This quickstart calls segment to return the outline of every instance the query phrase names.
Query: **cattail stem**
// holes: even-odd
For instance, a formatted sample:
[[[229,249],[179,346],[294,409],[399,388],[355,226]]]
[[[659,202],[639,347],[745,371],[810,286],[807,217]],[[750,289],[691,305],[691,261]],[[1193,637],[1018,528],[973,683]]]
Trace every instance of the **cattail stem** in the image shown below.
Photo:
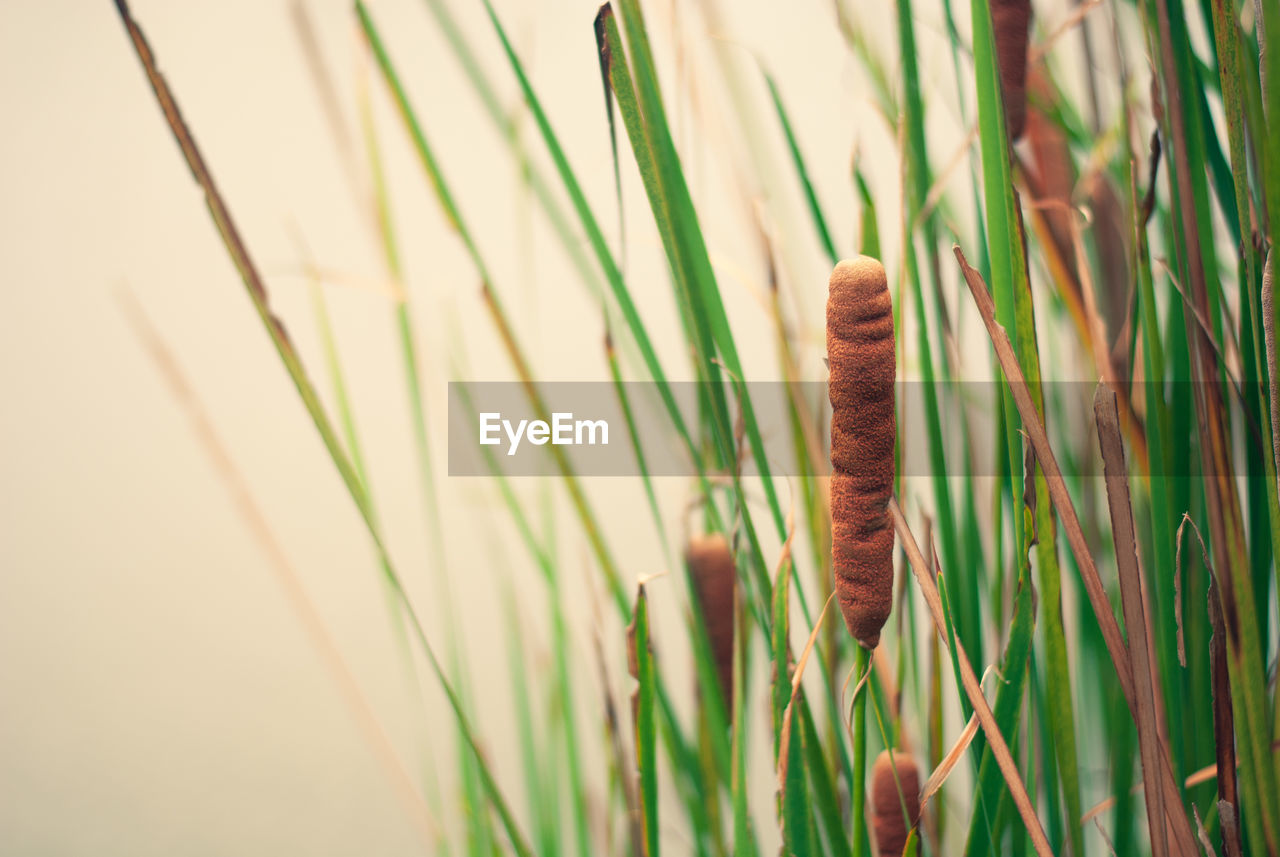
[[[866,727],[866,705],[870,686],[861,686],[854,700],[852,709],[853,779],[851,791],[852,813],[852,835],[853,857],[871,857],[866,810],[866,778],[867,756]],[[860,680],[867,670],[872,651],[857,645],[854,655],[854,680]]]

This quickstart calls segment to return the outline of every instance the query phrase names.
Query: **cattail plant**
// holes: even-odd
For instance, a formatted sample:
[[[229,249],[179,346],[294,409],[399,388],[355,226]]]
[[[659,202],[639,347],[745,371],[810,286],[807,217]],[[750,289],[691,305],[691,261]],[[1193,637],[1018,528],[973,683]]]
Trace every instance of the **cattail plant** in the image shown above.
[[[691,577],[695,603],[706,628],[710,651],[727,708],[731,710],[733,699],[734,589],[736,578],[735,563],[729,543],[722,534],[716,533],[704,536],[693,536],[686,549],[685,558]]]
[[[876,850],[880,857],[898,857],[903,853],[909,830],[916,822],[920,814],[919,797],[919,778],[916,764],[910,755],[902,751],[884,750],[877,758],[873,766],[871,794]]]
[[[921,479],[896,482],[894,311],[882,265],[865,255],[835,265],[826,304],[831,413],[830,535],[818,480],[799,478],[791,517],[747,384],[730,400],[716,380],[744,377],[735,311],[708,249],[709,211],[684,169],[706,151],[694,122],[677,143],[664,104],[685,104],[659,72],[643,11],[657,0],[609,0],[596,12],[596,56],[607,96],[594,133],[612,132],[614,193],[638,173],[661,241],[641,244],[645,255],[665,250],[682,322],[671,344],[633,298],[640,284],[587,200],[605,197],[570,161],[582,142],[559,137],[551,121],[567,104],[544,102],[493,4],[482,4],[504,52],[491,70],[443,0],[425,5],[501,144],[507,146],[538,210],[613,332],[641,361],[607,361],[621,405],[630,414],[631,381],[653,384],[704,490],[708,525],[743,534],[737,555],[723,536],[695,536],[686,547],[700,705],[694,719],[652,648],[648,595],[626,583],[645,569],[670,565],[664,509],[631,430],[661,557],[621,553],[616,537],[634,525],[638,506],[595,504],[567,457],[556,460],[564,491],[513,492],[495,459],[487,467],[552,607],[547,681],[528,669],[518,628],[511,671],[529,809],[516,813],[473,718],[464,645],[445,629],[451,657],[439,660],[384,544],[406,537],[382,529],[332,336],[321,334],[338,420],[307,372],[311,350],[291,337],[235,219],[126,0],[114,0],[126,34],[192,174],[235,268],[354,506],[399,609],[395,620],[424,655],[457,723],[457,772],[467,847],[428,847],[469,854],[617,853],[614,819],[628,824],[632,854],[758,852],[901,855],[918,823],[920,773],[900,750],[868,758],[868,736],[881,726],[884,745],[917,746],[926,773],[976,748],[976,777],[929,784],[950,790],[928,834],[930,853],[1104,854],[1193,855],[1199,838],[1223,855],[1280,854],[1280,794],[1275,763],[1276,566],[1280,551],[1280,402],[1272,265],[1265,260],[1280,242],[1280,142],[1271,108],[1280,82],[1278,0],[1249,16],[1220,1],[1189,20],[1175,3],[1140,4],[1145,15],[1089,16],[1089,29],[1115,48],[1116,62],[1093,63],[1077,16],[1031,61],[1029,0],[973,0],[967,38],[939,0],[896,0],[899,81],[844,12],[839,26],[885,117],[901,117],[902,158],[872,150],[856,169],[863,248],[877,256],[885,201],[864,173],[901,169],[902,216],[885,252],[899,253],[914,335],[901,356],[928,385],[998,375],[1003,414],[928,393],[914,413],[929,441]],[[466,218],[468,189],[431,137],[456,131],[447,101],[419,114],[368,2],[355,0],[354,18],[422,179],[470,272],[492,328],[475,346],[500,348],[537,412],[544,390],[501,275],[523,261],[488,256],[516,243]],[[802,83],[781,58],[767,88],[814,235],[764,228],[786,219],[784,186],[760,188],[760,260],[796,259],[788,277],[770,267],[772,326],[786,384],[798,475],[820,470],[819,409],[794,386],[805,347],[791,332],[814,322],[785,292],[815,248],[834,263],[843,249],[820,204],[829,192],[808,173],[803,136],[787,117],[782,93]],[[584,545],[608,595],[595,625],[607,730],[577,729],[582,661],[558,569]],[[1103,378],[1120,393],[1139,397],[1142,418],[1107,424],[1111,478],[1091,481],[1097,448],[1071,421],[1073,385],[1054,378]],[[390,190],[409,177],[385,170],[372,113],[362,109],[369,176],[352,175],[387,268],[400,271]],[[431,461],[422,393],[444,375],[417,376],[413,316],[404,292],[397,306],[418,456]],[[732,61],[704,92],[733,95],[713,111],[749,140],[767,134]],[[605,633],[627,627],[634,728],[626,737],[614,713]],[[670,392],[664,361],[691,358],[710,398],[691,421]],[[976,126],[977,140],[944,172],[931,165],[926,129]],[[903,638],[878,645],[892,605],[897,533],[919,589],[905,588]],[[479,567],[466,542],[432,519],[428,533],[442,576]],[[743,688],[770,666],[774,755],[758,740]],[[953,234],[987,259],[987,281],[958,256],[967,291],[950,300],[941,255]],[[855,646],[820,645],[817,613],[829,579]],[[350,141],[320,52],[308,36],[308,60],[342,152]],[[950,65],[915,48],[914,20],[945,20]],[[741,450],[757,468],[763,505],[718,471]],[[553,520],[567,503],[577,527],[570,544],[532,537],[529,521]],[[971,707],[985,740],[943,757],[949,730]],[[977,478],[972,455],[949,456],[948,431],[966,453],[992,440],[999,479]],[[939,565],[916,543],[906,514],[930,506]],[[765,147],[751,147],[730,174],[784,176]],[[1132,600],[1125,635],[1103,580],[1121,568]],[[517,81],[532,131],[513,135],[502,91]],[[460,483],[424,479],[434,520]],[[978,312],[992,347],[952,348]],[[1097,138],[1099,102],[1125,117],[1122,132]],[[921,597],[940,641],[934,658],[920,645]],[[765,761],[777,779],[777,802],[753,801]],[[1002,677],[989,704],[974,670],[988,664]],[[609,736],[609,754],[591,753],[592,732]],[[731,44],[730,27],[708,26],[720,47]],[[767,636],[769,663],[752,657]],[[796,631],[812,634],[797,658]]]
[[[1023,133],[1026,115],[1026,81],[1029,25],[1031,16],[1030,0],[991,0],[991,12],[1003,97],[1003,102],[1007,126],[1010,139],[1017,140]]]
[[[896,437],[894,321],[885,272],[880,262],[867,256],[840,262],[831,273],[827,309],[827,344],[829,368],[829,394],[832,407],[830,504],[832,517],[832,558],[836,595],[849,632],[865,647],[872,650],[879,643],[880,631],[889,616],[892,601],[894,532],[886,510],[892,488]]]

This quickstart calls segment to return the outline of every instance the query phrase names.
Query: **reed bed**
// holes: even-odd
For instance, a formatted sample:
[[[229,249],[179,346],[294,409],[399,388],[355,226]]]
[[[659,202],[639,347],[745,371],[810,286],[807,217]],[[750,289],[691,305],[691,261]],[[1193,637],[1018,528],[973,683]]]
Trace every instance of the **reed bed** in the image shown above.
[[[457,784],[434,815],[460,818],[456,827],[427,825],[428,848],[453,854],[812,855],[1280,855],[1277,559],[1280,555],[1280,434],[1271,256],[1280,222],[1280,0],[1089,0],[1080,3],[894,0],[895,57],[857,4],[835,0],[826,34],[852,68],[859,123],[898,141],[892,164],[859,159],[844,186],[814,181],[805,128],[788,111],[788,75],[719,51],[708,72],[727,96],[714,112],[745,145],[731,164],[755,229],[761,301],[774,341],[748,340],[709,229],[686,129],[672,120],[691,80],[656,60],[694,18],[716,33],[730,20],[713,0],[684,4],[671,24],[658,3],[618,0],[601,6],[592,21],[603,92],[598,126],[612,156],[612,176],[579,173],[509,28],[520,12],[483,1],[482,32],[458,23],[466,3],[425,0],[423,25],[437,29],[489,123],[521,169],[534,209],[601,313],[601,366],[630,415],[631,380],[652,383],[671,443],[693,463],[681,506],[668,509],[629,415],[644,501],[621,511],[599,505],[570,457],[555,455],[556,478],[526,493],[488,456],[492,505],[509,518],[550,610],[532,623],[511,589],[512,723],[522,749],[518,760],[488,754],[457,627],[427,628],[407,593],[375,507],[335,338],[318,292],[323,355],[300,354],[272,306],[267,283],[196,139],[129,4],[115,0],[126,34],[247,292],[365,527],[396,624],[446,699]],[[364,63],[395,106],[397,127],[381,128],[365,113],[365,164],[376,204],[360,207],[381,247],[381,265],[407,296],[390,309],[400,339],[437,596],[448,609],[460,593],[454,537],[439,522],[451,485],[431,468],[433,435],[419,355],[436,353],[470,402],[470,381],[446,346],[419,337],[388,188],[405,183],[430,194],[473,269],[489,332],[536,415],[547,412],[541,384],[485,247],[458,201],[486,189],[458,185],[430,142],[449,115],[416,106],[371,7],[357,0],[351,19],[361,36]],[[772,458],[742,356],[768,347],[786,389],[793,461]],[[638,182],[659,240],[654,248],[625,243],[631,224],[591,203]],[[634,296],[661,288],[675,307],[680,348],[664,349]],[[344,85],[308,30],[307,5],[293,8],[310,70],[322,94]],[[595,600],[585,629],[567,610],[567,571],[587,564]],[[421,174],[386,176],[379,140],[403,133]],[[659,562],[617,551],[618,533],[645,526]],[[667,282],[632,277],[626,256],[660,255]],[[671,377],[701,381],[696,414],[680,408]],[[840,229],[825,206],[839,198],[858,213],[858,229]],[[540,523],[560,509],[575,530],[565,545]],[[306,367],[324,358],[339,418]],[[795,259],[829,270],[823,350],[822,288]],[[940,152],[932,129],[950,122],[960,146]],[[778,188],[801,200],[803,221],[786,220]],[[901,379],[921,385],[914,411],[895,392]],[[530,668],[525,635],[541,642],[550,656]],[[507,92],[531,121],[521,134],[509,117]],[[896,200],[869,176],[899,175]],[[826,402],[807,395],[804,381],[828,382]],[[977,406],[968,389],[988,383],[996,394]],[[680,669],[692,657],[694,694]],[[924,449],[903,449],[916,427]]]

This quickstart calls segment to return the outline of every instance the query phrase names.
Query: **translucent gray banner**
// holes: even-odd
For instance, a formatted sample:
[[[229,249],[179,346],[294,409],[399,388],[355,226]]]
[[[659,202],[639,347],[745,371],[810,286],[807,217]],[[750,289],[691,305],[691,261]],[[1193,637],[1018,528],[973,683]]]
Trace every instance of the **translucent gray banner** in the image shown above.
[[[668,399],[654,383],[556,382],[537,384],[538,405],[532,402],[528,387],[518,382],[450,382],[449,387],[448,473],[454,477],[491,476],[496,469],[509,476],[555,476],[565,465],[581,476],[695,476],[695,453],[708,473],[729,472],[731,466],[718,457],[709,419],[717,393],[726,404],[743,475],[760,474],[749,435],[742,433],[742,394],[748,397],[771,473],[776,476],[825,475],[828,467],[830,407],[825,380],[789,385],[781,382],[711,385],[690,382],[667,384]],[[899,473],[908,476],[933,475],[928,414],[936,400],[947,477],[998,476],[997,445],[1002,387],[992,382],[897,383]],[[1066,477],[1100,475],[1092,405],[1097,385],[1091,382],[1056,382],[1044,384],[1050,439]],[[1255,475],[1249,465],[1263,447],[1257,421],[1247,415],[1233,391],[1229,415],[1237,441],[1232,463],[1237,475]],[[1137,385],[1120,402],[1128,457],[1134,461],[1133,438],[1141,436],[1148,391]],[[1203,474],[1194,438],[1183,438],[1184,454],[1148,463],[1152,475],[1195,477]],[[1189,382],[1165,385],[1157,391],[1164,401],[1193,409],[1201,385]],[[812,464],[798,452],[804,442],[821,451]],[[678,431],[670,410],[675,407],[688,431],[688,440]]]

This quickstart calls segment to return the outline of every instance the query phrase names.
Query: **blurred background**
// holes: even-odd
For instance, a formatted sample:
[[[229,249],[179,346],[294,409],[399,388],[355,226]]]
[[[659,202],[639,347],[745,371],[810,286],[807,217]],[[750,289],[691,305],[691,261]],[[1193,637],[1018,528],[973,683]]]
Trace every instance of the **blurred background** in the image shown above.
[[[25,854],[408,853],[423,850],[413,816],[315,645],[175,394],[122,308],[133,299],[162,339],[211,423],[412,780],[443,795],[443,826],[457,826],[456,731],[435,683],[409,679],[368,537],[227,257],[111,4],[103,0],[6,0],[0,7],[0,260],[0,694],[0,851]],[[545,591],[488,479],[449,479],[444,460],[446,384],[454,370],[475,381],[514,378],[486,313],[474,268],[438,208],[344,1],[306,0],[304,9],[329,72],[347,143],[336,133],[300,36],[297,2],[252,0],[206,3],[139,0],[132,4],[314,381],[331,396],[306,266],[318,267],[387,541],[437,649],[444,616],[457,618],[480,733],[509,794],[520,795],[507,648],[511,599],[529,630],[532,683],[546,654]],[[777,378],[759,223],[787,249],[778,269],[807,378],[824,379],[822,325],[828,264],[810,227],[757,63],[775,75],[839,248],[854,248],[862,217],[850,171],[856,157],[877,200],[886,267],[897,271],[900,185],[897,132],[877,109],[872,83],[839,34],[831,1],[658,0],[646,4],[675,131],[747,371],[757,380]],[[530,196],[515,163],[420,0],[369,3],[540,379],[607,380],[603,319]],[[496,3],[613,248],[621,245],[590,0]],[[359,194],[367,191],[359,115],[364,90],[383,156],[415,331],[445,536],[443,570],[429,538],[393,311],[395,296]],[[610,659],[615,693],[629,692],[621,629],[612,613],[601,619],[602,584],[555,482],[524,479],[516,488],[545,512],[537,525],[557,537],[571,636],[587,653],[598,630]],[[660,243],[621,129],[627,280],[673,378],[690,379]],[[933,163],[941,175],[967,139],[942,22],[931,3],[916,21]],[[669,570],[646,517],[638,480],[599,480],[586,487],[631,581]],[[481,4],[449,0],[536,164],[549,164]],[[853,3],[858,24],[897,80],[893,25],[881,4]],[[600,751],[596,664],[584,653],[578,696],[588,758]],[[679,622],[680,587],[658,581],[651,588],[658,624]],[[693,489],[674,478],[657,484],[675,533]],[[1066,3],[1037,10],[1037,32],[1049,33],[1071,13]],[[760,135],[744,138],[727,104],[755,110]],[[752,801],[770,807],[773,775],[762,764]],[[737,68],[742,91],[726,91],[721,63]],[[438,572],[448,574],[454,602],[444,604]],[[754,170],[756,148],[778,174]],[[949,180],[968,193],[967,169]],[[961,80],[972,112],[972,79]],[[967,3],[955,12],[967,32]]]

